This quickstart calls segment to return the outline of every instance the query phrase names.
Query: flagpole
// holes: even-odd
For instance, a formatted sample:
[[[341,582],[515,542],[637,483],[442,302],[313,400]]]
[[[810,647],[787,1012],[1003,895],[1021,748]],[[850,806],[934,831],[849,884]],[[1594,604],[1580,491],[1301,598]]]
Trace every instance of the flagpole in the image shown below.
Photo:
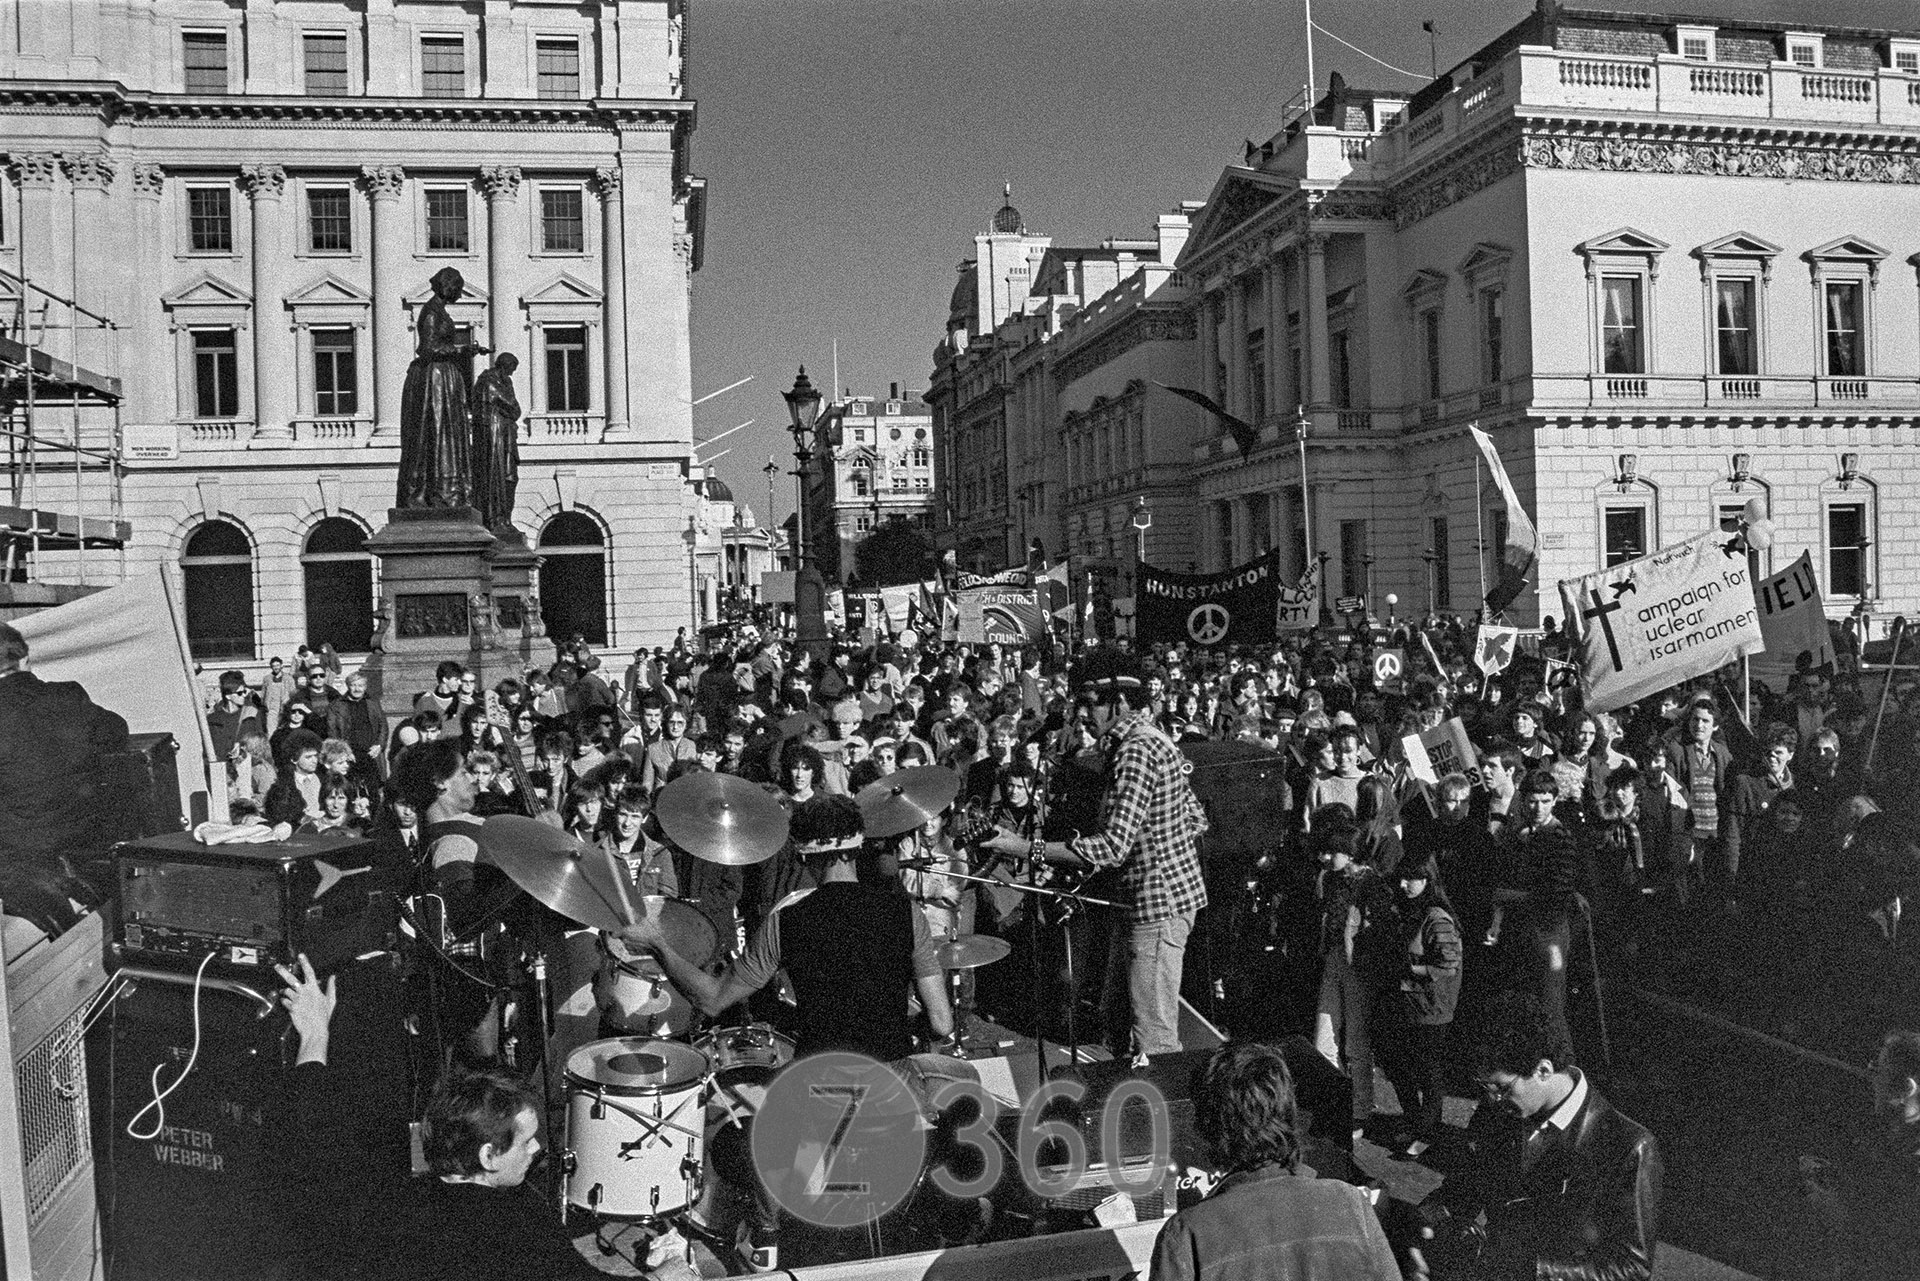
[[[1474,460],[1474,471],[1476,502],[1476,561],[1482,605],[1482,618],[1486,619],[1485,604],[1487,595],[1485,581],[1485,564],[1484,509],[1482,497],[1481,472],[1481,461],[1477,455]]]

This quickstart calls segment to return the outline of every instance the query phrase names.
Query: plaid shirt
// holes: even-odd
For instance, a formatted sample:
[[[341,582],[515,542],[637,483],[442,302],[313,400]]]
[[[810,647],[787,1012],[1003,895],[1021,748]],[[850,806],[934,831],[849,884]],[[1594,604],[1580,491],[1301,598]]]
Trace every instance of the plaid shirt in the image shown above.
[[[1118,731],[1119,739],[1110,762],[1110,781],[1102,802],[1103,830],[1070,841],[1072,851],[1096,867],[1120,867],[1132,924],[1151,924],[1196,912],[1208,903],[1196,841],[1208,827],[1205,815],[1187,780],[1187,762],[1173,742],[1152,725],[1147,713],[1134,714]]]

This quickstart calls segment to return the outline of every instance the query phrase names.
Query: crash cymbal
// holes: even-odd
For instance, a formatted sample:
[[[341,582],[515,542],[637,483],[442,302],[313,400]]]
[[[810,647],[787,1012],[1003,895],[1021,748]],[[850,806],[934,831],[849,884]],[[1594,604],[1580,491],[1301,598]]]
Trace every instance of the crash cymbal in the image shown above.
[[[589,875],[599,870],[591,865],[601,855],[555,827],[520,815],[505,814],[491,817],[474,828],[481,859],[501,869],[519,888],[560,915],[590,928],[618,931],[623,925],[617,899],[610,896],[611,884],[599,884],[608,878]]]
[[[956,772],[941,766],[919,766],[896,771],[864,787],[855,797],[864,818],[865,835],[870,838],[891,837],[914,830],[947,808],[960,792],[961,780]]]
[[[760,786],[733,775],[700,772],[687,774],[665,785],[655,801],[654,814],[670,841],[700,860],[726,866],[744,866],[760,863],[772,857],[787,841],[789,816],[783,805]]]
[[[940,944],[936,947],[936,954],[943,969],[952,970],[971,969],[986,966],[1006,957],[1011,952],[1011,944],[1003,938],[979,935],[962,935]]]

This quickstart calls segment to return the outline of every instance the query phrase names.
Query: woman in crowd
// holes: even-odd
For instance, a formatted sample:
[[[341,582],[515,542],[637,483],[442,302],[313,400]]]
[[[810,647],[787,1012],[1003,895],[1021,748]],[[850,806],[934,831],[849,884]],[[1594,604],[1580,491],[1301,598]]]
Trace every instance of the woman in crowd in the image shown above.
[[[1418,1156],[1440,1135],[1447,1074],[1448,1033],[1458,1004],[1463,967],[1463,950],[1458,923],[1430,858],[1421,857],[1405,860],[1392,878],[1398,890],[1382,913],[1379,944],[1374,950],[1380,964],[1381,1026],[1376,1040],[1384,1072],[1399,1098],[1407,1128],[1398,1146],[1409,1156]]]

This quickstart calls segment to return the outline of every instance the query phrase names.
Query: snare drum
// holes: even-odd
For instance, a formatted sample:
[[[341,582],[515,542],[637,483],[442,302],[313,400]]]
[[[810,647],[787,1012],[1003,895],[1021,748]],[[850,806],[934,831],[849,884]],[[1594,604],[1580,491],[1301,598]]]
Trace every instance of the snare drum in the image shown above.
[[[710,1064],[703,1052],[674,1042],[636,1038],[617,1038],[588,1043],[568,1057],[567,1202],[607,1219],[650,1219],[688,1207],[698,1195],[705,1148],[703,1107]]]
[[[682,1037],[692,1029],[695,1013],[685,996],[669,982],[658,962],[645,950],[631,947],[614,934],[602,934],[604,960],[595,982],[595,994],[605,1019],[614,1029],[640,1036]],[[689,902],[658,896],[643,896],[639,901],[661,920],[669,946],[680,956],[697,965],[704,964],[715,948],[716,933],[710,921]]]

